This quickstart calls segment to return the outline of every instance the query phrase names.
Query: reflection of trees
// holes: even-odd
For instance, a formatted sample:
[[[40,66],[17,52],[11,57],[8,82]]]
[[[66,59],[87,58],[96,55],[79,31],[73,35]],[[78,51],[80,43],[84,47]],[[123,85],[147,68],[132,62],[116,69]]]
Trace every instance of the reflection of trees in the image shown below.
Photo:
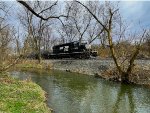
[[[120,90],[118,94],[117,99],[115,104],[113,113],[119,113],[119,111],[118,111],[120,107],[119,106],[120,104],[119,103],[124,99],[127,105],[129,102],[129,109],[129,113],[134,113],[135,107],[134,103],[132,90],[131,86],[127,86],[123,84],[121,84]],[[126,110],[124,109],[125,107],[125,105],[123,106],[124,108],[120,110]],[[126,101],[126,97],[128,97],[128,101]],[[126,111],[124,112],[128,112],[128,111]]]
[[[60,86],[64,86],[70,89],[70,90],[77,91],[84,91],[88,89],[91,84],[94,85],[92,84],[96,84],[93,80],[93,83],[91,79],[93,78],[90,78],[85,75],[86,76],[82,75],[78,75],[77,73],[73,73],[63,72],[62,74],[62,71],[57,71],[55,72],[54,73],[55,77],[59,83],[62,85]]]
[[[71,73],[59,71],[43,72],[45,71],[32,71],[32,80],[42,87],[47,93],[47,101],[49,106],[53,108],[56,112],[59,111],[61,111],[61,113],[75,113],[79,112],[80,106],[81,101],[87,100],[88,99],[84,97],[87,96],[90,98],[91,98],[91,95],[89,95],[89,91],[92,87],[93,89],[97,83],[93,80],[90,79],[94,79],[94,78],[82,75],[79,75],[75,73]],[[89,101],[88,103],[89,105],[87,106],[90,106],[90,101],[89,99]],[[90,108],[87,109],[90,110]],[[67,109],[68,108],[70,109]]]
[[[61,111],[63,113],[78,113],[81,108],[81,101],[82,103],[85,99],[85,96],[89,94],[89,88],[94,87],[92,86],[96,85],[96,82],[90,80],[93,78],[91,78],[83,75],[79,75],[75,73],[62,72],[60,71],[56,71],[53,73],[55,80],[55,85],[59,86],[59,88],[57,88],[57,90],[59,93],[59,100],[57,104],[57,107],[60,103],[61,104],[57,110]],[[57,99],[55,99],[55,104],[57,101]],[[55,94],[54,92],[53,95]],[[55,97],[56,98],[57,94]],[[61,110],[63,109],[64,111]],[[63,103],[63,107],[62,105]],[[70,109],[67,109],[68,108]]]
[[[42,87],[47,93],[47,101],[48,105],[56,111],[63,113],[80,113],[78,112],[85,113],[134,113],[139,110],[144,112],[149,111],[150,111],[150,104],[149,106],[150,101],[149,96],[150,98],[150,90],[142,87],[137,87],[129,85],[120,84],[116,84],[113,82],[103,80],[99,79],[95,79],[92,77],[85,76],[83,75],[79,75],[75,73],[71,73],[59,71],[51,72],[53,71],[47,72],[49,71],[35,71],[33,70],[29,72],[28,71],[24,71],[19,73],[15,73],[16,75],[19,74],[20,78],[25,79],[30,75],[32,80]]]

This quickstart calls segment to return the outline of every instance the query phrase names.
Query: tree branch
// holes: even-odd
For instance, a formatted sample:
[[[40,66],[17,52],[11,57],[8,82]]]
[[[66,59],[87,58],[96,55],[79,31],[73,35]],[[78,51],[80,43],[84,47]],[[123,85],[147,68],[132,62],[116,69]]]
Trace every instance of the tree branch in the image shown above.
[[[57,1],[49,7],[45,9],[38,13],[39,14],[40,14],[49,9],[52,9],[53,6],[57,5],[57,2],[59,1]]]
[[[116,9],[116,10],[112,12],[112,11],[113,10],[109,9],[110,16],[109,23],[109,30],[111,30],[112,20],[112,18],[115,12],[116,12],[120,9]]]
[[[140,49],[140,47],[141,42],[145,35],[146,31],[145,29],[144,32],[142,35],[142,39],[140,40],[140,44],[138,46],[137,44],[136,50],[131,58],[129,62],[129,67],[128,65],[127,73],[130,74],[132,70],[134,65],[134,61],[139,53]]]
[[[43,20],[48,20],[53,18],[60,19],[60,17],[64,17],[68,18],[69,17],[64,15],[56,16],[50,16],[46,18],[45,18],[34,11],[26,2],[17,0],[18,2],[24,6],[32,13],[39,18],[41,18]],[[45,8],[44,11],[46,10]],[[42,11],[41,10],[41,12],[42,12]]]
[[[101,30],[89,43],[89,44],[93,42],[104,30],[105,29],[101,29]]]
[[[6,66],[1,69],[0,68],[0,72],[6,71],[7,70],[11,67],[18,63],[20,59],[22,56],[18,57],[15,61],[12,61],[14,62]]]
[[[80,2],[79,1],[75,1],[78,3],[88,10],[89,13],[95,18],[98,23],[100,23],[101,27],[102,26],[107,32],[108,30],[104,24],[91,12],[89,8]]]

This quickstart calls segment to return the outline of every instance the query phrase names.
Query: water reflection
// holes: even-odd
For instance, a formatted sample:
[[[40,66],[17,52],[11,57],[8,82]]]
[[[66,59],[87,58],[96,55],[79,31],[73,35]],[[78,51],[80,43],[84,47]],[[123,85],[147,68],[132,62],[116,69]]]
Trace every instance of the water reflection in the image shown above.
[[[64,72],[58,71],[45,72],[41,71],[37,72],[30,72],[23,71],[19,72],[14,72],[14,76],[19,76],[19,78],[23,79],[31,77],[32,80],[38,84],[47,92],[48,96],[48,100],[47,102],[50,107],[54,109],[55,113],[149,113],[150,109],[150,104],[149,106],[150,101],[149,96],[150,98],[150,90],[140,87],[128,85],[120,84],[115,84],[115,83],[99,79],[94,78],[90,76]]]
[[[125,86],[123,83],[120,87],[120,89],[117,96],[116,102],[114,106],[114,110],[113,113],[118,113],[123,112],[128,113],[126,112],[131,113],[135,113],[135,109],[134,111],[135,107],[133,97],[132,88],[129,86]],[[129,109],[126,110],[128,111],[124,111],[121,109],[119,109],[121,106]],[[122,103],[123,105],[124,106],[121,105]]]

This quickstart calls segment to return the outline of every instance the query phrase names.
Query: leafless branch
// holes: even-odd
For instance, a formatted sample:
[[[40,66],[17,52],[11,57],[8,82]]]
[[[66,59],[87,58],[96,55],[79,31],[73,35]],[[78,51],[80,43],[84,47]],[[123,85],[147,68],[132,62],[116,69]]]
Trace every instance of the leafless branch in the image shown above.
[[[132,69],[132,68],[134,65],[134,60],[135,60],[137,55],[139,54],[140,49],[140,43],[139,45],[138,44],[134,53],[129,61],[129,67],[128,65],[127,73],[131,73]],[[143,33],[144,34],[142,34],[140,42],[141,44],[141,42],[145,35],[146,31],[145,29]]]
[[[99,35],[100,37],[100,34],[105,30],[103,29],[89,42],[90,43],[92,43]]]
[[[75,1],[78,3],[88,10],[89,13],[95,18],[98,23],[100,23],[101,27],[102,26],[107,32],[108,30],[104,24],[93,14],[89,8],[80,2],[79,1]]]
[[[57,2],[59,1],[57,1],[49,7],[39,12],[38,14],[40,14],[49,9],[52,9],[53,6],[57,5]]]
[[[14,62],[10,64],[1,69],[0,68],[0,72],[8,70],[9,68],[13,66],[19,62],[21,57],[19,57],[13,61]]]
[[[43,20],[48,20],[53,18],[60,19],[62,17],[67,17],[65,18],[69,17],[64,15],[56,16],[52,16],[46,17],[46,18],[40,15],[33,10],[26,2],[22,1],[17,0],[19,1],[18,2],[24,6],[32,13],[39,18],[41,18]],[[45,8],[44,11],[46,10]],[[42,10],[41,12],[43,12]]]

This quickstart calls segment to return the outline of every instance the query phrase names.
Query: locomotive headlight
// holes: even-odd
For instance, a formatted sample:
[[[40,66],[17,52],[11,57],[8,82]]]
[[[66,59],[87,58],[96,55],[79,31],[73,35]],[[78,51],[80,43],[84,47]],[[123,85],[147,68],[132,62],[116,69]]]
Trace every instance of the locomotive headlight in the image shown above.
[[[91,49],[91,45],[89,44],[87,44],[85,45],[86,49]]]

